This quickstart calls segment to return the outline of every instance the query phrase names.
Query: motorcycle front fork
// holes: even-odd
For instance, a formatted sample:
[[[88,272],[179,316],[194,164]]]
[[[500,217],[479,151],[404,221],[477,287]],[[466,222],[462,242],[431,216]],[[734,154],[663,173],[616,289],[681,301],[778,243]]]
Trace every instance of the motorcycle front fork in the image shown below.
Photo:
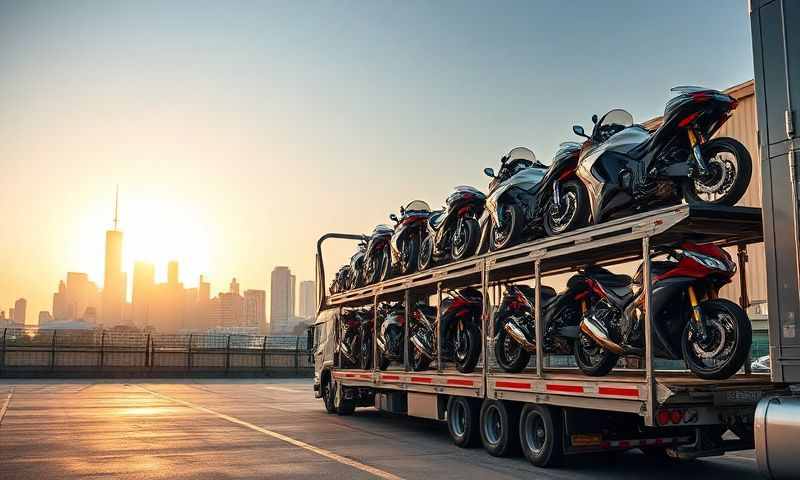
[[[690,144],[697,169],[697,172],[701,177],[706,175],[708,171],[707,163],[703,157],[700,146],[701,144],[697,135],[693,128],[688,128],[687,132]],[[690,169],[690,177],[692,173]]]
[[[714,299],[718,297],[718,292],[712,288],[709,289],[704,297],[699,300],[694,287],[690,285],[688,288],[688,295],[692,311],[692,321],[693,319],[695,333],[699,335],[701,341],[705,341],[707,337],[707,331],[700,306],[702,302],[708,299]]]

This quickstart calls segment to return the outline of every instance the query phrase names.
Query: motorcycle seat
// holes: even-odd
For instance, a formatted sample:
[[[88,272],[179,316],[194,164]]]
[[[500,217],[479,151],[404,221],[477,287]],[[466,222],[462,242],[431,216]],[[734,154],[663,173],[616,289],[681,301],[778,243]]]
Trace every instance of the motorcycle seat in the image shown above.
[[[610,289],[623,288],[630,288],[632,281],[630,276],[622,274],[615,274],[608,272],[606,273],[595,273],[592,277],[602,285],[605,289],[612,288]]]
[[[428,219],[430,225],[435,231],[441,226],[444,221],[445,217],[443,210],[439,210],[431,213]]]
[[[437,311],[436,307],[427,305],[418,305],[417,308],[427,317],[432,318],[436,316]]]
[[[555,289],[549,286],[543,285],[541,288],[541,295],[542,303],[545,304],[553,298],[557,296],[557,293]],[[524,285],[515,285],[532,303],[535,298],[535,288]]]

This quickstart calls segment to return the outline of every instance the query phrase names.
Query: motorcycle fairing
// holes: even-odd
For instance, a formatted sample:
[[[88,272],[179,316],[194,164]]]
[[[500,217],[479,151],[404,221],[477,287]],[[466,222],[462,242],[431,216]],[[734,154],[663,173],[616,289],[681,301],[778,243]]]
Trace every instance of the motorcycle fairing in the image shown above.
[[[512,190],[520,190],[527,192],[540,186],[547,172],[547,168],[529,167],[520,171],[499,185],[489,195],[486,200],[486,208],[489,212],[495,224],[501,227],[498,211],[500,206],[505,199],[503,198],[506,193],[511,193]]]
[[[444,233],[450,231],[454,225],[462,215],[461,210],[468,207],[474,210],[477,219],[482,215],[485,208],[486,197],[483,193],[472,187],[464,186],[458,186],[453,193],[449,195],[446,201],[447,207],[439,212],[441,213],[434,212],[428,220],[428,224],[435,233],[433,240],[437,250],[445,250],[448,237]]]

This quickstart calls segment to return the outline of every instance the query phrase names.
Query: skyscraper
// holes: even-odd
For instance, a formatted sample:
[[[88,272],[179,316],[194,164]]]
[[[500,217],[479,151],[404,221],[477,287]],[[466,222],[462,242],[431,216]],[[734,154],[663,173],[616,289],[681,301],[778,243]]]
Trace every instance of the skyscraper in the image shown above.
[[[27,302],[25,298],[20,298],[15,301],[13,313],[11,320],[21,325],[25,325],[26,321],[26,314]]]
[[[100,303],[98,289],[95,283],[90,281],[87,273],[75,272],[68,272],[66,282],[62,281],[59,282],[58,292],[53,295],[53,318],[56,320],[74,320],[84,318],[87,309],[92,308],[95,312]]]
[[[125,276],[122,270],[122,254],[123,234],[118,229],[118,190],[115,204],[114,229],[106,232],[105,269],[102,297],[102,317],[105,324],[111,326],[121,324],[123,316],[123,305],[125,301]]]
[[[133,277],[132,296],[133,320],[134,324],[141,327],[149,326],[151,322],[153,297],[155,289],[155,268],[153,264],[141,261],[137,261],[134,265]]]
[[[244,291],[244,320],[242,326],[250,327],[254,327],[262,332],[266,332],[266,313],[265,309],[266,297],[266,292],[263,290],[257,290],[249,289]]]
[[[287,334],[290,330],[290,318],[294,316],[294,277],[288,267],[284,266],[279,266],[274,268],[271,274],[271,284],[270,327],[270,332],[275,335],[280,334]]]
[[[303,318],[309,319],[314,317],[316,313],[316,293],[315,282],[310,280],[302,281],[299,286],[299,316]]]

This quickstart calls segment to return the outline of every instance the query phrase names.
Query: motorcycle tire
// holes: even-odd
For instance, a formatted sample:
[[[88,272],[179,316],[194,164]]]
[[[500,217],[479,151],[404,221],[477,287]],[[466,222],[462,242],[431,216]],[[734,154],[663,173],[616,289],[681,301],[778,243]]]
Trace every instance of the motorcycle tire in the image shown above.
[[[574,210],[572,216],[565,224],[555,225],[552,217],[549,213],[551,208],[555,208],[552,195],[545,204],[545,210],[543,222],[544,229],[547,236],[553,236],[565,233],[582,227],[588,225],[590,211],[588,194],[583,184],[578,179],[572,179],[559,186],[563,196],[573,194],[575,200]]]
[[[372,346],[372,338],[371,334],[363,334],[362,337],[361,347],[361,351],[359,357],[359,365],[362,370],[370,370],[372,367],[372,353],[373,355]]]
[[[695,181],[689,179],[685,182],[683,192],[685,199],[690,205],[703,204],[733,206],[743,197],[749,185],[752,174],[752,158],[746,147],[737,140],[727,137],[719,137],[702,144],[701,151],[704,158],[709,159],[720,153],[726,152],[732,154],[736,160],[736,176],[729,191],[719,198],[710,201],[702,199],[696,191]]]
[[[417,269],[419,254],[419,242],[415,235],[413,235],[406,240],[405,248],[407,248],[407,259],[404,263],[401,253],[400,266],[400,271],[402,275],[414,273]]]
[[[391,364],[391,360],[385,357],[384,355],[380,355],[378,365],[379,370],[385,371],[389,366]]]
[[[520,208],[515,204],[502,206],[503,211],[499,212],[502,215],[508,215],[505,221],[510,222],[509,230],[502,242],[498,243],[496,236],[497,226],[492,220],[489,235],[489,246],[491,251],[497,251],[511,246],[519,242],[524,226],[525,221],[524,216]]]
[[[463,235],[465,236],[462,248],[458,248],[453,241],[451,248],[451,256],[454,261],[462,260],[470,257],[474,255],[477,249],[480,238],[480,227],[477,220],[470,217],[462,218],[462,225],[464,229]]]
[[[501,328],[496,334],[494,347],[496,360],[499,366],[505,371],[509,373],[519,373],[527,366],[530,360],[531,354],[511,338],[505,330]],[[509,351],[506,345],[506,342],[510,343],[513,350]]]
[[[698,346],[705,353],[707,348],[715,349],[720,348],[730,353],[716,365],[706,365],[698,356],[695,343],[691,338],[691,323],[687,322],[682,335],[681,344],[682,356],[688,367],[694,374],[703,379],[712,380],[726,379],[732,376],[744,365],[750,349],[752,340],[752,329],[750,320],[740,306],[726,299],[719,298],[702,302],[700,307],[704,317],[713,322],[706,327],[714,342],[725,340],[728,347],[713,343],[708,347]],[[722,333],[734,336],[729,345]],[[721,332],[727,327],[730,331]],[[728,323],[724,326],[721,322]]]
[[[414,347],[412,362],[412,367],[413,371],[420,371],[427,370],[431,362],[431,360],[415,348]]]
[[[417,263],[417,271],[423,271],[429,268],[433,265],[433,238],[430,236],[425,236],[420,244]]]
[[[470,373],[474,371],[480,357],[481,349],[481,336],[478,327],[472,323],[466,323],[464,327],[465,340],[467,343],[467,349],[466,353],[462,359],[456,358],[456,366],[458,371],[462,373]]]
[[[380,266],[379,273],[378,281],[382,282],[388,280],[392,275],[392,261],[391,248],[387,245],[386,245],[383,252]]]
[[[574,354],[577,365],[584,374],[595,377],[607,375],[615,366],[619,358],[619,356],[596,345],[595,346],[598,352],[597,358],[592,358],[589,353],[585,350],[582,340],[587,337],[584,333],[580,332],[574,342]],[[586,339],[593,343],[592,339]]]

